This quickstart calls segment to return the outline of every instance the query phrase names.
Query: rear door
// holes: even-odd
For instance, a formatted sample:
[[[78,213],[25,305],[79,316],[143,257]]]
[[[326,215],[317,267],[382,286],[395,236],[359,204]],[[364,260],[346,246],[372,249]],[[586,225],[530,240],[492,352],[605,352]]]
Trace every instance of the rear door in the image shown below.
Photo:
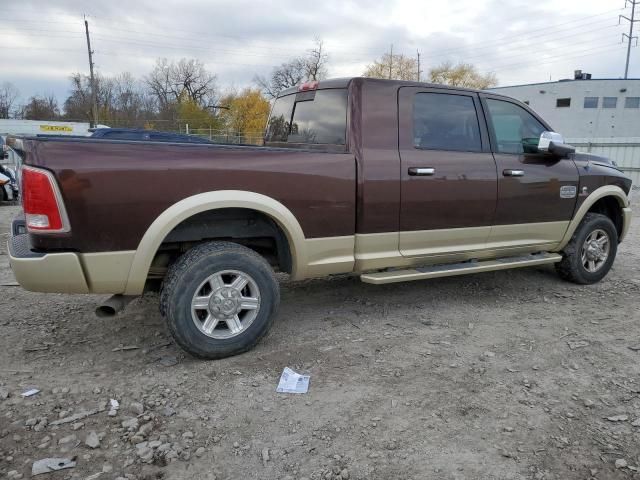
[[[490,150],[488,135],[478,95],[472,92],[414,87],[404,87],[399,90],[399,146],[401,162],[400,250],[403,256],[417,256],[470,251],[484,248],[491,230],[497,199],[497,176],[495,162]]]
[[[498,173],[498,197],[494,225],[488,242],[490,247],[495,248],[550,244],[559,241],[563,236],[574,211],[579,177],[576,165],[572,160],[556,158],[538,151],[537,146],[541,132],[552,129],[532,113],[517,102],[503,97],[481,94],[485,110]]]

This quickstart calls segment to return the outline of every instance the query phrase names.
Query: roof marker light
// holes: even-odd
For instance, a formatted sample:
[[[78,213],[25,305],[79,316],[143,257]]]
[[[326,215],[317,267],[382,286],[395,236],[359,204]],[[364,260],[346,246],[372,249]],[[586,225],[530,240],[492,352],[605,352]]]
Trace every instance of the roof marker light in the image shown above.
[[[306,91],[315,90],[318,88],[319,82],[320,81],[314,80],[313,81],[309,81],[302,84],[298,87],[298,91]]]

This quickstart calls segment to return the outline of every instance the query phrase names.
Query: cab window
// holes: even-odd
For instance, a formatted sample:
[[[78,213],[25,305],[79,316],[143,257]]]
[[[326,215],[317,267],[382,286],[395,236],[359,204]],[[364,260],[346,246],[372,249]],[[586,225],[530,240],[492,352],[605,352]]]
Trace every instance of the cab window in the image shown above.
[[[280,146],[305,144],[310,145],[331,145],[344,147],[346,143],[347,107],[348,93],[347,89],[326,89],[314,91],[305,91],[280,97],[276,100],[268,123],[265,140],[267,145],[283,142]]]
[[[435,93],[417,93],[414,98],[413,113],[413,127],[414,147],[421,149],[460,151],[482,151],[478,119],[472,96]]]
[[[492,99],[487,99],[487,104],[496,141],[496,151],[500,153],[514,154],[531,153],[536,153],[540,135],[547,130],[542,123],[538,121],[535,117],[523,108],[510,102]]]

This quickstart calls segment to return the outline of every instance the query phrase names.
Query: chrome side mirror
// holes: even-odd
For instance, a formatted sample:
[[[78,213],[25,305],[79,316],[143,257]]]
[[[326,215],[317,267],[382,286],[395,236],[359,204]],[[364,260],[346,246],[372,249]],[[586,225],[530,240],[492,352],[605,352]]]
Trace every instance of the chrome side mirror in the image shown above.
[[[546,152],[560,158],[568,158],[570,154],[575,153],[575,149],[572,145],[565,144],[564,139],[561,134],[554,132],[546,131],[541,134],[538,146],[538,150],[541,152]]]
[[[561,134],[554,132],[548,131],[544,131],[540,136],[538,147],[538,150],[544,152],[549,150],[549,146],[553,141],[553,144],[558,145],[564,144],[564,139]]]

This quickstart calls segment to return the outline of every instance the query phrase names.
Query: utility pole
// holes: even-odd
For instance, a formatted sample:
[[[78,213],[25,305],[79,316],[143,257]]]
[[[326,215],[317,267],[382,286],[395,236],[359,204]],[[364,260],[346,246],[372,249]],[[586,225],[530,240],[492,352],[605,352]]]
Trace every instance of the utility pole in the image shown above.
[[[393,44],[391,44],[390,49],[390,54],[389,73],[389,79],[393,78],[392,77],[393,56]]]
[[[628,78],[629,63],[630,61],[631,44],[634,39],[636,40],[636,44],[637,46],[638,37],[633,35],[634,24],[640,20],[640,19],[635,19],[635,8],[637,4],[640,4],[640,0],[625,0],[625,7],[630,3],[632,7],[631,18],[621,15],[619,17],[619,21],[624,18],[625,20],[629,21],[630,25],[629,35],[622,33],[623,41],[626,37],[628,43],[625,70],[624,79]]]
[[[98,123],[98,116],[97,99],[95,82],[94,73],[94,64],[92,58],[93,52],[91,49],[88,22],[85,17],[84,21],[85,25],[86,36],[88,52],[90,75],[91,98],[92,106],[92,120],[90,123],[90,128],[95,128]]]
[[[418,49],[417,52],[417,81],[420,82],[421,71],[420,68],[420,53]]]

